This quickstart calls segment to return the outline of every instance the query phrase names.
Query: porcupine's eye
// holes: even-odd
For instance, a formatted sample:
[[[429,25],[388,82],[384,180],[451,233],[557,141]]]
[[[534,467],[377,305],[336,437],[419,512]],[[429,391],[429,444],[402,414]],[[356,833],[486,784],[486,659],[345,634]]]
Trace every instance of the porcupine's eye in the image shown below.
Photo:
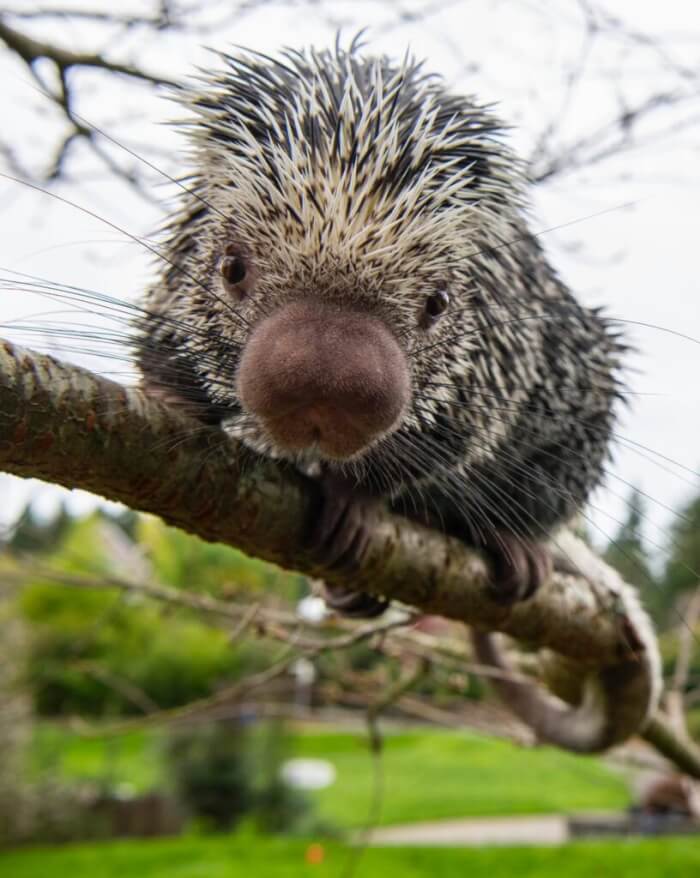
[[[421,322],[425,329],[433,325],[446,310],[449,304],[449,296],[447,292],[444,288],[440,288],[435,292],[428,296],[425,302]]]
[[[243,284],[247,274],[247,268],[245,262],[240,256],[234,255],[226,255],[219,260],[219,269],[222,279],[223,286],[227,293],[233,294],[236,298],[241,299],[245,296],[246,290]]]

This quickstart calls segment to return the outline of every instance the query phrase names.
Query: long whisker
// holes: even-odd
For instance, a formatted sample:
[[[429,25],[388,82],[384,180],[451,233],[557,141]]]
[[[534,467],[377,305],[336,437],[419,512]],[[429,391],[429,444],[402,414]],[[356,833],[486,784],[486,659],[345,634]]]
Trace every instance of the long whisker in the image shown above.
[[[671,507],[648,494],[607,467],[602,466],[602,475],[615,479],[631,489],[635,490],[642,496],[679,519],[691,523],[690,519],[682,512]],[[561,456],[543,448],[534,442],[523,441],[523,446],[530,448],[538,454],[557,462],[561,460]],[[509,423],[508,419],[499,417],[493,413],[497,411],[512,411],[508,409],[489,406],[475,406],[492,415],[493,419],[505,424]],[[537,437],[536,431],[529,429],[521,424],[518,424],[518,432]],[[568,449],[567,453],[585,462],[586,455],[574,449]],[[623,495],[608,488],[611,494],[619,499],[627,501]],[[582,419],[575,419],[572,419],[583,423]],[[425,399],[418,394],[416,398]]]
[[[508,461],[508,466],[518,473],[527,477],[533,473],[542,475],[540,470],[535,471],[524,461],[509,452],[504,448],[500,448],[493,456],[494,460],[501,459]],[[488,490],[497,490],[510,507],[514,503],[535,521],[534,517],[519,503],[511,496],[506,494],[493,484],[488,484]],[[547,489],[563,498],[567,498],[570,495],[552,480],[547,477],[546,482]],[[593,526],[602,533],[611,544],[618,545],[598,525],[581,512],[584,518]],[[609,513],[590,504],[592,508],[609,518],[621,527],[623,523]],[[519,491],[532,499],[540,499],[533,493],[520,484]],[[689,565],[682,563],[683,568],[693,576],[700,578],[700,574]],[[540,454],[543,450],[532,443],[527,443]],[[470,471],[469,475],[471,479],[479,476],[478,472]],[[664,548],[652,541],[652,545],[656,548],[660,549]],[[556,455],[550,454],[549,456],[556,460],[560,459]],[[449,427],[444,432],[452,432]]]
[[[483,484],[490,493],[496,493],[509,509],[511,517],[516,512],[515,520],[518,521],[526,534],[533,534],[532,527],[527,525],[523,518],[523,514],[533,521],[537,530],[539,524],[534,517],[519,501],[504,490],[493,484],[485,481],[485,476],[472,470],[469,474],[469,494],[486,510],[493,510],[493,506],[486,496],[479,490],[478,485]],[[648,576],[647,572],[637,559],[629,555],[626,551],[615,539],[611,539],[582,509],[579,513],[588,524],[596,529],[632,563],[636,566],[644,577]],[[526,463],[516,458],[504,449],[499,449],[494,459],[503,457],[509,460],[509,466],[524,475],[529,476],[534,472]],[[547,489],[561,496],[568,497],[568,493],[547,479]],[[609,513],[592,506],[595,510],[600,512],[620,525],[623,524]],[[518,489],[528,497],[535,499],[534,493],[526,489],[521,485]],[[685,569],[692,575],[699,576],[688,565],[684,565]],[[682,623],[687,624],[682,615],[676,610]],[[649,577],[649,583],[654,586],[654,580]],[[558,545],[555,538],[553,544]]]
[[[190,280],[223,306],[232,315],[246,326],[250,326],[243,316],[236,311],[226,299],[220,296],[186,269],[163,254],[155,247],[149,244],[134,234],[129,232],[115,223],[95,212],[67,198],[33,183],[5,173],[0,172],[0,177],[24,186],[48,196],[80,211],[106,225],[135,242],[139,244],[179,273]]]
[[[643,199],[637,199],[618,204],[584,216],[580,217],[534,232],[529,231],[521,235],[498,244],[485,247],[466,254],[466,258],[472,258],[476,256],[512,247],[521,242],[540,237],[555,231],[570,227],[604,215],[624,209],[636,206]]]
[[[485,328],[500,328],[532,321],[553,321],[561,318],[558,313],[538,313],[497,321],[489,321],[476,328],[471,327],[463,331],[447,337],[425,346],[409,350],[408,357],[412,358],[453,341],[458,341],[479,334]],[[605,317],[606,323],[616,323],[654,329],[700,346],[700,339],[671,328],[646,322],[616,317]],[[466,306],[454,311],[446,312],[446,315],[470,310],[474,306]],[[578,306],[572,303],[571,310],[575,313]],[[560,310],[564,310],[561,305],[557,305]],[[576,350],[569,346],[568,350]]]
[[[607,427],[597,427],[584,419],[570,413],[560,414],[553,412],[548,412],[547,416],[550,421],[564,420],[583,425],[592,432],[598,434],[604,438],[609,437],[620,443],[625,447],[632,446],[630,449],[646,460],[687,484],[696,487],[695,483],[685,478],[664,466],[650,455],[655,456],[700,479],[700,471],[672,459],[657,450],[636,441],[627,436]],[[499,395],[479,392],[478,396],[493,399],[506,404],[501,406],[481,405],[474,401],[461,401],[449,400],[449,406],[471,408],[489,413],[495,411],[511,412],[517,414],[527,411],[538,412],[537,408],[529,403],[513,401]],[[419,393],[416,395],[439,404],[442,400],[429,398]]]
[[[198,201],[204,206],[224,219],[229,220],[225,214],[205,199],[194,189],[188,188],[181,180],[171,175],[145,157],[114,137],[106,131],[71,108],[70,116],[87,129],[97,134],[164,178]],[[38,84],[27,81],[25,84],[53,102],[55,102],[54,96]]]

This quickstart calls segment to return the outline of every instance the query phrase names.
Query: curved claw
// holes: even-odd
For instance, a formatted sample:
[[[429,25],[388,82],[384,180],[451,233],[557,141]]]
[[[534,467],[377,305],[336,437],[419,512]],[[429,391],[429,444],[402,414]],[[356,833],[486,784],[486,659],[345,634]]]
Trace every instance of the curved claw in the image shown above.
[[[362,494],[342,477],[335,474],[327,474],[321,479],[322,497],[322,506],[309,535],[307,546],[318,563],[326,569],[348,573],[356,572],[362,565],[371,533],[373,512],[377,501]],[[326,603],[337,612],[353,618],[375,618],[383,613],[389,602],[371,595],[335,585],[326,589]]]
[[[357,592],[337,586],[325,586],[324,598],[328,606],[335,611],[351,618],[370,619],[380,617],[391,603],[386,599],[362,592]]]
[[[494,600],[505,605],[525,600],[533,596],[542,584],[548,580],[552,573],[552,558],[545,544],[524,538],[508,531],[498,531],[485,547],[492,559],[494,566],[494,577],[490,590]]]

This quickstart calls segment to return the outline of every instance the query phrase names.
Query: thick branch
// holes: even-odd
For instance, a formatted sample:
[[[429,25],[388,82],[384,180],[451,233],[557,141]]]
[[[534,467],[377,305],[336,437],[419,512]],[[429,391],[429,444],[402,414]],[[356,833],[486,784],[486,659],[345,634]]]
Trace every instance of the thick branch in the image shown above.
[[[21,476],[42,478],[71,487],[86,489],[150,513],[205,539],[234,545],[249,553],[287,567],[332,580],[343,580],[318,568],[301,548],[307,524],[317,512],[318,494],[314,482],[270,460],[255,458],[216,428],[207,428],[135,390],[100,378],[84,370],[2,343],[0,347],[0,468]],[[366,564],[352,580],[353,587],[400,600],[425,611],[464,621],[483,630],[499,630],[538,647],[546,647],[573,662],[586,682],[581,703],[596,715],[585,740],[557,742],[581,750],[599,750],[627,737],[643,726],[656,704],[659,661],[655,638],[633,590],[571,535],[561,535],[554,546],[557,572],[532,600],[507,609],[492,602],[487,587],[489,571],[483,557],[458,542],[385,513],[379,517],[368,548]],[[581,716],[582,707],[564,708],[560,710]]]

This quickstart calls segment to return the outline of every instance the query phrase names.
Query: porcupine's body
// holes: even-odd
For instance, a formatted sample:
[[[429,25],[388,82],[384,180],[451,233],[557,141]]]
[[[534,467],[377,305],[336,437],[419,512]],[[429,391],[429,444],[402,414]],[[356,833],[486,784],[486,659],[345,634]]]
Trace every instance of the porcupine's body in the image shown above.
[[[523,180],[518,162],[502,144],[498,120],[470,98],[455,97],[411,62],[395,67],[384,59],[362,59],[353,47],[348,52],[287,54],[277,61],[252,54],[224,58],[226,69],[188,97],[194,175],[168,229],[165,270],[146,305],[154,315],[143,332],[139,355],[147,389],[198,404],[201,417],[216,421],[259,453],[290,459],[322,480],[328,497],[344,496],[316,539],[330,564],[360,553],[362,539],[346,507],[376,497],[411,515],[512,560],[522,546],[530,549],[577,510],[600,479],[612,426],[621,348],[600,315],[579,305],[546,262],[538,242],[527,230],[523,213]],[[538,576],[532,553],[524,551],[512,597],[526,597]]]

